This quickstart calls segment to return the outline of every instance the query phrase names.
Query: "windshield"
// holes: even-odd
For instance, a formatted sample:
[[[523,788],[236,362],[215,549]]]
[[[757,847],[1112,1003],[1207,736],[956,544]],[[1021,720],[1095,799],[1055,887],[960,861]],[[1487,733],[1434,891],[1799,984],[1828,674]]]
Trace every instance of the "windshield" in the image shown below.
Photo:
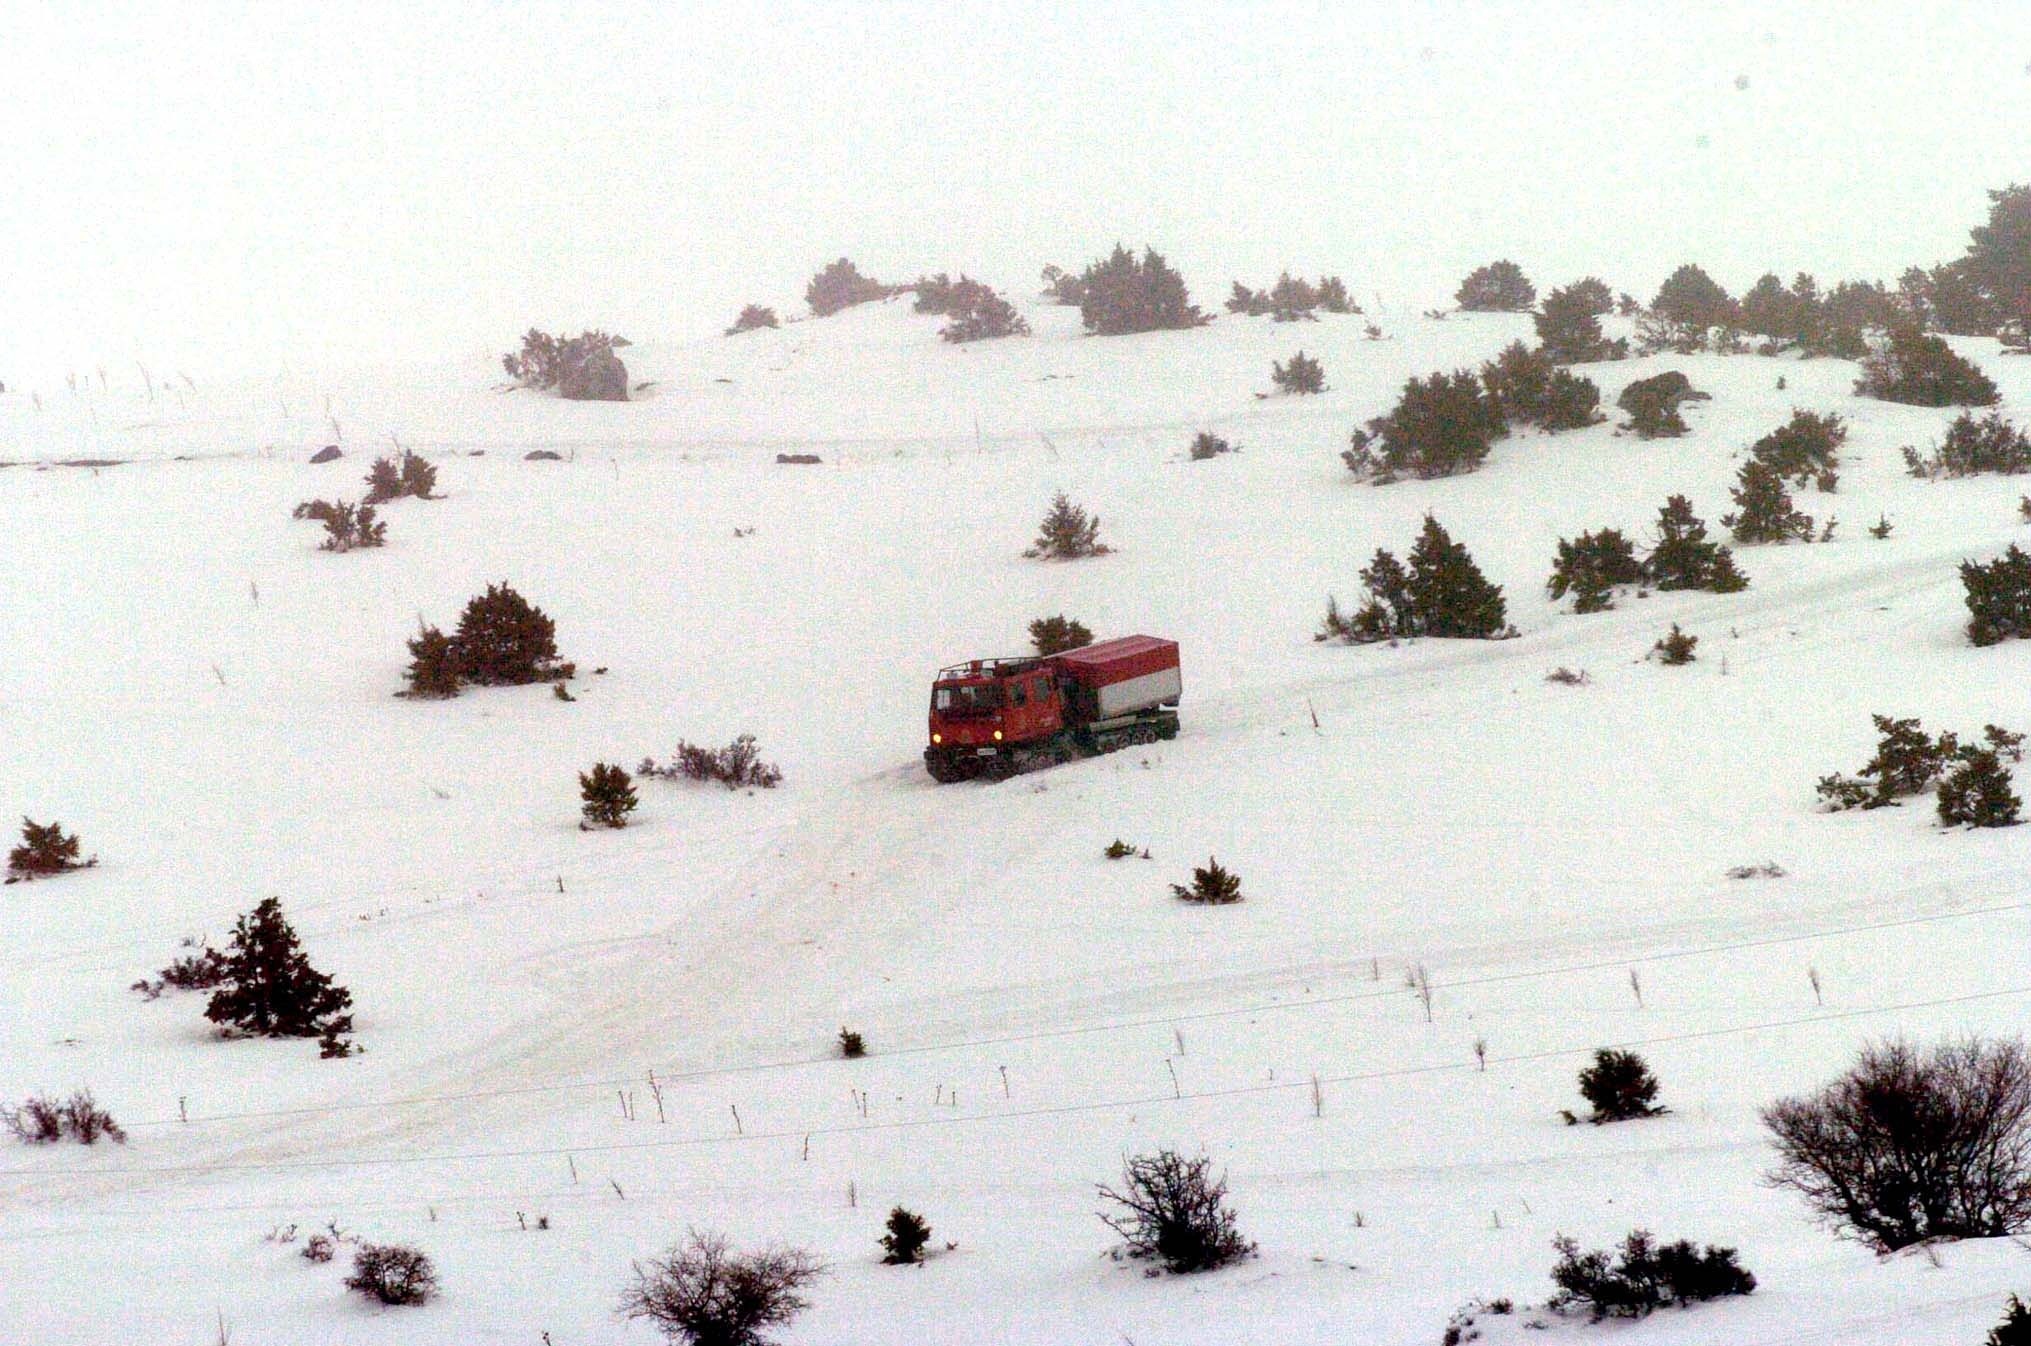
[[[938,712],[957,715],[982,714],[999,708],[1002,703],[1001,686],[996,683],[967,683],[963,684],[940,684],[934,687],[933,707]]]

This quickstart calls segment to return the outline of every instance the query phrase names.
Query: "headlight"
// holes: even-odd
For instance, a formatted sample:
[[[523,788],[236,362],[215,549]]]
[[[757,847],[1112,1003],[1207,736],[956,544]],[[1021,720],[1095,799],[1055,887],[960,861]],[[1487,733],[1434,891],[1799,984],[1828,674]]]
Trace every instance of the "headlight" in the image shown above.
[[[998,742],[1003,740],[1003,733],[999,730],[995,730],[993,733],[993,739]]]
[[[931,736],[931,741],[934,746],[942,743],[942,735],[934,732]]]

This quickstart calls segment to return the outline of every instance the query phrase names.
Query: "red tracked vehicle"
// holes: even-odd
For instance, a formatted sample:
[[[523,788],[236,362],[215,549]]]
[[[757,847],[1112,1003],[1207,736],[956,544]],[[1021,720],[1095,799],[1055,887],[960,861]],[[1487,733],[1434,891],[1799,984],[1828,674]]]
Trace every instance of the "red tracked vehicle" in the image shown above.
[[[1182,690],[1178,645],[1172,641],[1137,634],[1051,655],[980,659],[941,669],[933,685],[925,763],[933,778],[946,784],[978,777],[993,780],[1090,755],[1177,736],[1179,725],[1176,709]]]

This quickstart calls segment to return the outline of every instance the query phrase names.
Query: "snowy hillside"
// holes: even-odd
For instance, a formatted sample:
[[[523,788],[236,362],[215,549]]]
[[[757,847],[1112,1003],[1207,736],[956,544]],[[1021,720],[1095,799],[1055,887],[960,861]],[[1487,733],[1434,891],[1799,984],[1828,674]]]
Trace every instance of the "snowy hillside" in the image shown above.
[[[1600,1247],[1634,1229],[1738,1247],[1757,1293],[1606,1329],[1523,1309],[1486,1340],[1933,1346],[1978,1342],[2031,1270],[2011,1240],[1880,1259],[1813,1226],[1802,1202],[1759,1181],[1772,1162],[1758,1107],[1820,1085],[1884,1035],[2020,1031],[2031,1003],[2031,832],[1939,830],[1929,807],[1820,814],[1813,782],[1869,757],[1874,711],[1959,730],[2031,729],[2031,645],[1969,646],[1956,565],[2023,539],[2022,479],[1912,480],[1898,448],[1933,444],[1954,414],[1854,398],[1852,362],[1699,355],[1586,366],[1607,404],[1633,379],[1678,368],[1705,392],[1686,438],[1515,433],[1471,476],[1377,487],[1353,481],[1338,453],[1411,375],[1474,366],[1530,330],[1526,316],[1385,314],[1289,325],[1228,317],[1197,331],[1085,338],[1075,309],[1029,308],[1035,337],[952,347],[902,300],[730,339],[622,351],[643,400],[612,406],[503,391],[497,362],[211,387],[134,369],[0,396],[0,816],[61,820],[101,861],[89,871],[0,890],[0,1101],[88,1086],[130,1133],[126,1146],[0,1148],[0,1343],[197,1342],[382,1343],[650,1343],[614,1311],[631,1266],[698,1227],[807,1246],[830,1265],[787,1343],[1432,1343],[1469,1298],[1543,1303],[1557,1233]],[[933,785],[920,764],[929,680],[942,663],[1021,651],[1036,616],[1177,639],[1186,679],[1179,739],[996,784]],[[1841,525],[1826,545],[1738,548],[1744,594],[1662,593],[1580,617],[1544,594],[1556,541],[1601,526],[1646,535],[1668,493],[1717,521],[1744,449],[1798,406],[1848,418],[1838,494],[1800,491],[1800,508]],[[312,1041],[218,1041],[192,993],[146,1001],[128,986],[277,895],[315,961],[353,991],[362,1056],[321,1061]],[[1504,590],[1516,640],[1351,648],[1311,637],[1378,546],[1403,552],[1429,510]],[[1095,1217],[1095,1185],[1160,1144],[1212,1155],[1259,1257],[1202,1277],[1147,1279]],[[538,686],[399,700],[407,637],[504,579],[553,616],[576,702]],[[748,732],[785,772],[781,789],[750,794],[643,779],[633,826],[580,832],[577,772]],[[396,442],[434,460],[442,499],[390,504],[385,549],[327,555],[293,504],[343,494]],[[297,1250],[329,1222],[429,1251],[445,1293],[422,1309],[371,1309]],[[1579,1066],[1606,1044],[1642,1044],[1670,1113],[1615,1127],[1564,1126]],[[1067,564],[1020,558],[1056,491],[1097,512],[1110,556]],[[940,1253],[921,1269],[882,1267],[876,1239],[893,1204],[926,1216]],[[1169,895],[1210,854],[1241,874],[1246,901],[1202,909]],[[2005,414],[2031,419],[2031,361],[1955,340],[2003,389]],[[1323,359],[1325,395],[1266,398],[1271,364],[1301,348]],[[1697,663],[1669,669],[1643,656],[1674,621],[1700,639]],[[1241,452],[1189,462],[1202,428]],[[867,1058],[837,1059],[842,1025],[865,1035]],[[1116,837],[1154,858],[1103,859]],[[1769,860],[1784,878],[1729,878]]]

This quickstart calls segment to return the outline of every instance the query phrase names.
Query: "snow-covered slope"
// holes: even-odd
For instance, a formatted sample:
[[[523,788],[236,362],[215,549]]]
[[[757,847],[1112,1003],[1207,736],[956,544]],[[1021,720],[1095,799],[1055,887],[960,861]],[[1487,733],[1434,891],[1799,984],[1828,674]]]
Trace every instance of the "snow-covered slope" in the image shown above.
[[[1941,833],[1925,807],[1829,817],[1813,811],[1813,780],[1868,757],[1871,711],[2031,729],[2031,647],[1969,648],[1955,566],[2019,538],[2021,481],[1911,481],[1897,448],[1935,440],[1952,415],[1854,399],[1852,364],[1741,357],[1643,359],[1588,369],[1605,393],[1668,367],[1710,392],[1687,438],[1646,443],[1601,428],[1503,440],[1478,474],[1375,488],[1352,481],[1337,452],[1410,375],[1478,364],[1529,327],[1513,317],[1333,319],[1299,327],[1230,318],[1195,332],[1085,339],[1071,310],[1034,309],[1035,338],[953,348],[902,301],[697,346],[624,351],[644,401],[584,406],[498,389],[487,364],[212,389],[130,375],[0,396],[0,805],[76,829],[102,862],[87,873],[0,890],[0,1099],[89,1085],[132,1134],[126,1147],[0,1150],[0,1341],[212,1341],[222,1314],[236,1342],[648,1342],[613,1313],[629,1265],[698,1226],[808,1245],[832,1266],[789,1342],[1430,1342],[1470,1296],[1543,1300],[1556,1232],[1601,1245],[1633,1228],[1739,1246],[1759,1293],[1617,1331],[1640,1342],[1950,1343],[1976,1340],[2031,1273],[2009,1242],[1882,1260],[1813,1229],[1796,1200],[1764,1188],[1759,1106],[1819,1084],[1880,1035],[2017,1031],[2031,1002],[2031,891],[2022,832]],[[918,764],[928,679],[941,662],[1022,648],[1030,619],[1063,611],[1104,635],[1145,630],[1181,641],[1187,685],[1179,740],[996,785],[933,786]],[[1743,448],[1801,406],[1849,418],[1839,493],[1799,501],[1842,522],[1831,544],[1741,550],[1747,593],[1657,595],[1577,618],[1543,595],[1556,539],[1605,525],[1641,533],[1673,491],[1716,520]],[[320,1062],[311,1043],[218,1042],[191,995],[146,1002],[126,988],[267,895],[279,895],[314,958],[354,991],[362,1057]],[[1352,649],[1310,639],[1376,546],[1404,549],[1431,510],[1505,589],[1517,640]],[[1211,1153],[1261,1256],[1217,1275],[1153,1280],[1110,1257],[1092,1186],[1157,1144]],[[407,636],[504,578],[555,617],[578,701],[533,688],[397,700]],[[580,833],[576,772],[745,732],[785,769],[782,789],[750,795],[646,781],[633,827]],[[446,1292],[426,1309],[369,1310],[269,1231],[326,1224],[427,1249]],[[355,495],[368,458],[397,441],[437,460],[442,500],[391,505],[386,549],[330,556],[289,507],[308,496]],[[1672,1113],[1600,1130],[1559,1123],[1588,1052],[1641,1042]],[[1056,490],[1097,511],[1113,555],[1069,565],[1019,558]],[[875,1237],[898,1202],[955,1245],[920,1271],[879,1267]],[[1243,904],[1200,910],[1168,895],[1210,853],[1243,876]],[[1325,396],[1262,399],[1272,362],[1302,348],[1324,359]],[[2031,364],[1966,341],[2019,416],[2031,414]],[[1701,638],[1698,663],[1674,670],[1642,659],[1672,621]],[[1199,428],[1238,442],[1237,455],[1188,462]],[[866,1035],[866,1060],[834,1059],[842,1024]],[[1767,860],[1786,877],[1732,880],[1728,868]],[[1429,1016],[1405,980],[1422,966],[1433,987]],[[1103,860],[1117,836],[1155,858]]]

